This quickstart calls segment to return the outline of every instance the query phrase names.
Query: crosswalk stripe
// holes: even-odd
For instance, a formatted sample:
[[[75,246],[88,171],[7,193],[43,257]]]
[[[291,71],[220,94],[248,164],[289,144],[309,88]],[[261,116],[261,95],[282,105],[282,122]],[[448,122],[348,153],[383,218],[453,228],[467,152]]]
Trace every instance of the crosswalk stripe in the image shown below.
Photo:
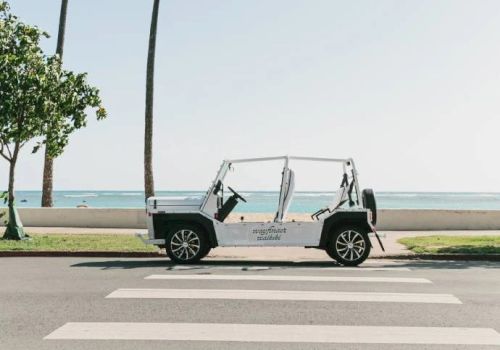
[[[271,290],[250,290],[216,289],[118,289],[107,296],[106,298],[122,298],[167,299],[228,299],[251,300],[275,300],[298,301],[345,301],[368,302],[388,302],[421,303],[461,304],[461,300],[450,294],[398,293],[356,292],[307,291]]]
[[[412,270],[411,269],[406,267],[373,267],[367,266],[351,267],[337,266],[339,267],[335,267],[315,268],[315,269],[319,271],[374,271],[403,271],[407,272]],[[302,270],[308,270],[311,268],[305,267],[301,267],[297,268],[293,268],[295,269]]]
[[[208,274],[204,275],[200,274],[189,274],[185,275],[177,274],[155,274],[145,277],[145,279],[166,280],[214,280],[265,281],[298,281],[321,282],[375,282],[398,283],[432,283],[430,280],[422,278],[390,277],[365,277],[357,276],[353,277],[349,276],[307,276],[285,275],[224,275]]]
[[[428,327],[355,326],[301,325],[244,324],[162,323],[93,322],[74,323],[67,323],[44,338],[45,339],[102,340],[160,340],[183,341],[221,341],[244,342],[293,342],[316,343],[413,344],[489,345],[500,345],[500,334],[493,329],[489,328]]]
[[[272,270],[284,270],[291,269],[289,270],[314,271],[404,271],[406,272],[411,271],[410,268],[404,267],[339,267],[297,267],[275,266],[243,266],[231,265],[227,266],[223,265],[177,265],[166,268],[169,270],[175,271],[196,270],[203,270],[207,269],[220,270],[232,270],[249,271]]]

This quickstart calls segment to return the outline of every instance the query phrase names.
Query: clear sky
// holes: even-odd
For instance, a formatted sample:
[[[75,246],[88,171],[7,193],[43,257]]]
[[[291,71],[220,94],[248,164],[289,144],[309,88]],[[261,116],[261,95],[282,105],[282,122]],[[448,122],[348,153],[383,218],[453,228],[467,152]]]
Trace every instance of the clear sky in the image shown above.
[[[222,158],[290,154],[355,158],[363,187],[372,187],[376,190],[457,191],[500,191],[500,1],[407,1],[259,0],[245,1],[223,0],[161,0],[156,61],[155,92],[154,159],[156,188],[160,190],[205,189],[214,176]],[[65,153],[55,161],[55,189],[106,189],[129,190],[143,188],[143,133],[146,56],[152,1],[110,0],[69,0],[64,62],[68,69],[88,72],[90,81],[100,88],[109,119],[101,122],[90,121],[89,127],[74,134]],[[38,25],[53,35],[43,43],[47,53],[55,52],[60,0],[10,0],[12,11],[27,22]],[[32,155],[25,148],[17,173],[17,189],[41,189],[43,154]],[[298,179],[306,189],[323,189],[331,173],[318,171]],[[7,185],[7,162],[0,164],[0,183]]]

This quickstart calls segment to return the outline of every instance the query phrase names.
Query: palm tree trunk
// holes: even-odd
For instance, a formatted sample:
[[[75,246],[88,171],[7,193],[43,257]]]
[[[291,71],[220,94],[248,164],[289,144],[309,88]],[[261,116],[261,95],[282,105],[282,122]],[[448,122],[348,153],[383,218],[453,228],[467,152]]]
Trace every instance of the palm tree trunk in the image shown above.
[[[153,176],[152,153],[153,123],[153,106],[154,84],[154,73],[155,53],[157,26],[159,7],[160,0],[154,0],[151,22],[147,63],[146,92],[145,121],[144,156],[144,169],[145,191],[145,195],[146,199],[154,195],[154,181]]]
[[[43,179],[42,194],[41,207],[53,207],[53,159],[48,153],[46,147],[45,151],[44,164]],[[64,46],[64,42],[66,22],[67,12],[68,0],[62,0],[61,5],[59,24],[58,37],[56,50],[56,54],[58,54],[60,59],[62,60]]]
[[[68,0],[62,0],[61,5],[59,24],[58,33],[58,38],[56,50],[56,55],[57,53],[62,61],[62,59],[64,47],[65,31],[66,23],[67,12]]]
[[[53,190],[53,159],[48,153],[46,148],[45,153],[43,176],[42,195],[41,204],[42,207],[53,207],[53,194],[52,196]]]

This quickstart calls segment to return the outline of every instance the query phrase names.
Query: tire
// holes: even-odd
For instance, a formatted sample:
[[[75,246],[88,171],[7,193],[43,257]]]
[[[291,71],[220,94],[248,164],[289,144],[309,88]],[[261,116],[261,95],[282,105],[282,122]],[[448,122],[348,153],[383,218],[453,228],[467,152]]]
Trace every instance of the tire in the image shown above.
[[[372,189],[364,189],[362,192],[362,197],[363,207],[369,209],[371,209],[370,210],[372,214],[372,223],[375,227],[377,220],[377,209],[375,197],[374,193]]]
[[[330,258],[334,260],[336,260],[336,258],[333,254],[331,250],[328,248],[326,249],[325,250],[325,251]]]
[[[206,251],[202,254],[201,253],[199,260],[200,258],[200,260],[204,258],[210,253],[211,249],[211,247],[207,245],[207,247]]]
[[[206,234],[201,228],[193,225],[186,224],[184,225],[178,225],[170,229],[166,236],[166,244],[165,242],[166,253],[173,262],[181,264],[188,264],[197,262],[207,254],[210,250]]]
[[[371,246],[367,230],[355,225],[351,226],[344,226],[332,232],[326,251],[328,255],[339,263],[345,266],[357,266],[366,260],[370,254]]]

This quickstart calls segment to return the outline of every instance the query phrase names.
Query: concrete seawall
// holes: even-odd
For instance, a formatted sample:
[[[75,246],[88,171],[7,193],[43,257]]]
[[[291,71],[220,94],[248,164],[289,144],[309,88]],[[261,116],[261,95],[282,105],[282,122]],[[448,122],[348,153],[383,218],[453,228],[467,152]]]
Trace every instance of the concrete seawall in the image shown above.
[[[106,228],[146,228],[146,214],[145,209],[137,209],[133,208],[127,209],[103,208],[18,208],[24,226],[31,227],[83,227]]]
[[[399,230],[403,231],[420,230],[500,230],[500,210],[465,210],[401,209],[385,209],[377,211],[379,215],[377,226],[378,230]],[[82,227],[105,228],[145,228],[145,209],[82,208],[19,208],[23,224],[28,227]]]
[[[385,209],[379,211],[379,219],[376,226],[380,230],[422,231],[431,230],[500,230],[500,210],[449,210],[419,209]]]

